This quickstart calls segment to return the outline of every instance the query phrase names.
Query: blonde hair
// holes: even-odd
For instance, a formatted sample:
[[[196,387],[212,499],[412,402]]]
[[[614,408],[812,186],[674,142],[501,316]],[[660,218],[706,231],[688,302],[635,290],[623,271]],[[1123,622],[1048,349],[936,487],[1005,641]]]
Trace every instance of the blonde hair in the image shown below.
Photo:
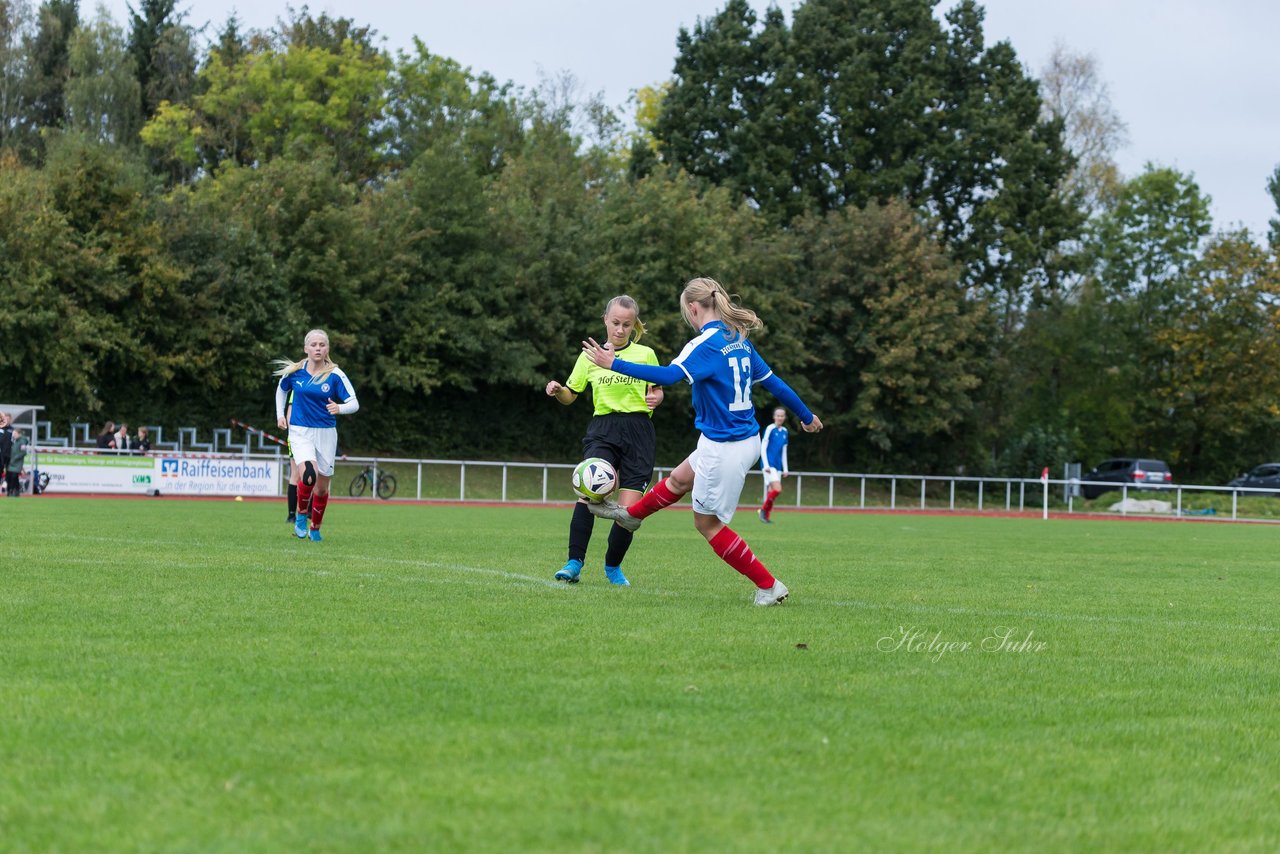
[[[687,282],[681,294],[681,311],[685,321],[691,326],[695,326],[688,310],[688,304],[697,303],[705,309],[713,309],[724,323],[736,333],[736,337],[745,337],[752,331],[762,328],[763,324],[755,312],[737,304],[717,281],[711,278],[699,277]]]
[[[616,307],[632,311],[635,316],[633,334],[628,343],[634,343],[639,341],[645,333],[645,327],[639,316],[639,305],[631,296],[623,294],[613,297],[606,305],[601,319],[607,319],[610,310]]]
[[[295,372],[307,364],[309,358],[305,356],[297,362],[286,359],[279,359],[271,361],[276,367],[273,376],[283,377]],[[338,365],[327,357],[320,373],[311,379],[318,382],[328,377],[331,372],[338,369]],[[313,335],[323,336],[327,343],[329,339],[326,332],[320,329],[311,329],[304,337],[304,348]]]

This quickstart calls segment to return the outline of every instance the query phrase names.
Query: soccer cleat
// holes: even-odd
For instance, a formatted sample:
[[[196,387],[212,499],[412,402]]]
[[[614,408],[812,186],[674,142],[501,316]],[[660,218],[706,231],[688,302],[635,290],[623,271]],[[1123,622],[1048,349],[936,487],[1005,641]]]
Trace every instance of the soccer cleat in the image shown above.
[[[766,515],[764,510],[762,507],[758,512],[759,517],[762,522],[767,524],[771,524],[771,519]]]
[[[297,538],[302,539],[306,539],[308,535],[308,518],[306,514],[298,513],[294,522],[294,533]]]
[[[288,524],[292,525],[296,523],[296,513],[288,513],[286,520]]]
[[[771,588],[765,589],[757,589],[755,595],[754,604],[757,606],[770,606],[779,604],[787,598],[789,594],[788,588],[779,580],[775,579],[775,583]]]
[[[309,532],[309,537],[312,542],[322,542],[322,537],[319,529],[313,528]]]
[[[629,582],[624,575],[620,567],[612,567],[605,565],[604,570],[609,583],[620,586],[630,586]]]
[[[590,512],[595,516],[612,520],[626,530],[635,532],[640,526],[643,521],[636,518],[629,513],[627,509],[621,506],[616,501],[606,500],[602,502],[588,502],[587,506]]]
[[[575,559],[568,559],[563,568],[556,572],[554,578],[559,581],[563,581],[569,583],[578,583],[580,573],[583,564],[581,560]]]

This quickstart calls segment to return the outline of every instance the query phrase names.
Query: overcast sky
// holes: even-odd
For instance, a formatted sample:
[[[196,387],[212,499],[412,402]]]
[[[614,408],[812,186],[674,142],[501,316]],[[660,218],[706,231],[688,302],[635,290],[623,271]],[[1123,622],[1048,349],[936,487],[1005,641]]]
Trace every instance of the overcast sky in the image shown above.
[[[1129,143],[1116,157],[1125,175],[1137,174],[1147,161],[1192,173],[1212,200],[1216,228],[1244,225],[1260,237],[1276,212],[1264,184],[1280,160],[1280,54],[1273,42],[1280,29],[1280,1],[1269,0],[987,0],[987,40],[1008,39],[1033,73],[1043,68],[1056,41],[1096,59],[1115,106],[1129,127]],[[723,8],[725,0],[649,0],[645,4],[612,0],[427,0],[313,0],[310,11],[351,18],[376,30],[390,49],[407,48],[416,34],[432,51],[521,86],[534,87],[542,76],[571,71],[585,94],[601,92],[609,104],[623,105],[632,90],[670,77],[678,30]],[[269,28],[285,10],[285,0],[177,0],[195,26],[210,21],[210,38],[234,9],[245,28]],[[127,21],[126,0],[106,0],[107,10],[119,24]],[[952,7],[954,0],[940,0],[939,11]],[[784,0],[778,4],[789,12],[797,3]],[[89,1],[82,0],[82,14],[89,15]],[[751,0],[758,12],[769,4]]]

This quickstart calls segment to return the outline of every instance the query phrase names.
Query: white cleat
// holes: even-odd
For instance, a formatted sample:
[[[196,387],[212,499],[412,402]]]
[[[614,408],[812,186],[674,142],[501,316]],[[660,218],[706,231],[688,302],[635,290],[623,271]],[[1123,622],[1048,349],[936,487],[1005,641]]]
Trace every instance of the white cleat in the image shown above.
[[[764,589],[757,588],[755,595],[754,604],[757,606],[770,606],[779,604],[785,600],[789,594],[788,588],[779,580],[775,579],[775,583],[772,588]]]
[[[643,521],[631,515],[628,510],[612,500],[606,500],[601,502],[588,502],[587,505],[590,512],[595,516],[612,520],[628,531],[636,531]]]

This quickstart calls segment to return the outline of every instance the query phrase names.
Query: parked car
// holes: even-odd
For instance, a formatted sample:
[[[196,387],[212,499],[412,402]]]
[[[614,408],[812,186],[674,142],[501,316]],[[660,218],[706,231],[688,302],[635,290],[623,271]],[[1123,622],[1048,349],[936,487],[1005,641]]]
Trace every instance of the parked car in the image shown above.
[[[1149,488],[1156,488],[1172,484],[1173,477],[1168,465],[1162,460],[1130,458],[1116,458],[1105,460],[1082,477],[1082,481],[1099,481],[1118,484],[1127,484]],[[1083,498],[1093,499],[1114,488],[1106,485],[1085,483],[1081,487]]]
[[[1227,486],[1265,489],[1275,489],[1280,495],[1280,463],[1266,463],[1258,466],[1246,473],[1230,481]]]

